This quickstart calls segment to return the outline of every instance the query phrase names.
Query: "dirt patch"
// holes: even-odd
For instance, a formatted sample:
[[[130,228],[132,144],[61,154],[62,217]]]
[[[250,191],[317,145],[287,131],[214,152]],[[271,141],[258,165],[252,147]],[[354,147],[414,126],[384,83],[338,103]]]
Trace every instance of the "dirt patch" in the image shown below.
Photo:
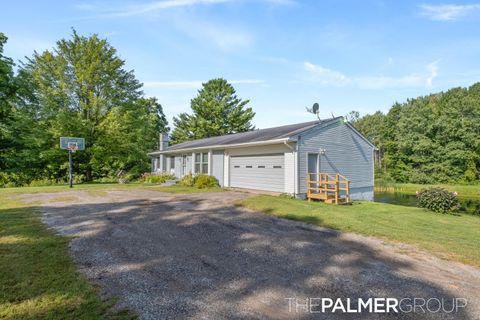
[[[409,246],[387,243],[378,239],[343,233],[298,222],[281,219],[235,207],[232,202],[250,195],[244,193],[232,192],[175,195],[146,190],[123,191],[109,191],[102,198],[82,191],[22,196],[25,201],[42,202],[42,216],[45,223],[60,233],[74,237],[70,244],[70,250],[81,272],[101,286],[104,296],[120,298],[117,306],[135,311],[143,319],[203,318],[208,319],[242,318],[252,319],[320,318],[318,314],[305,313],[302,308],[289,310],[289,298],[295,298],[298,303],[309,298],[361,298],[380,297],[445,299],[447,309],[453,298],[467,298],[468,305],[457,312],[382,314],[320,314],[322,319],[456,319],[478,319],[479,310],[480,269],[442,260]],[[63,196],[75,196],[78,200],[73,203],[56,201]]]

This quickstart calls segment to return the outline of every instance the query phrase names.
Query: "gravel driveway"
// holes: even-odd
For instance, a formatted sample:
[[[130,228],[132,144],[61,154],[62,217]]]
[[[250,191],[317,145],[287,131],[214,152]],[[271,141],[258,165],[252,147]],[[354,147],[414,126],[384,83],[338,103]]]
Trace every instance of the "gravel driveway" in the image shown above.
[[[462,264],[444,261],[404,245],[384,243],[377,239],[338,232],[253,212],[233,206],[233,202],[249,195],[237,192],[208,193],[191,195],[175,195],[145,190],[109,191],[107,195],[97,196],[81,191],[23,196],[25,200],[40,203],[44,222],[61,234],[74,236],[69,247],[79,269],[91,280],[99,284],[105,297],[119,297],[118,307],[131,309],[142,319],[301,319],[308,318],[333,319],[480,319],[479,297],[480,293],[480,270]],[[353,314],[326,313],[322,314],[306,312],[301,306],[309,298],[370,298],[368,297],[429,298],[444,299],[446,311],[452,307],[452,298],[466,298],[468,305],[453,313],[443,312],[425,313],[421,311],[388,315],[371,313]],[[319,300],[309,299],[311,311],[318,311],[315,305]],[[430,309],[436,309],[435,304],[430,304]]]

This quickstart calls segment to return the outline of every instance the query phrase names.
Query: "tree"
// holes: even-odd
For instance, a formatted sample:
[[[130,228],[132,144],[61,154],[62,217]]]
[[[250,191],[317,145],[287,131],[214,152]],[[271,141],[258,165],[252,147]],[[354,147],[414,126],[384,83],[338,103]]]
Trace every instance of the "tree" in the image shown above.
[[[35,110],[36,125],[34,130],[38,149],[37,175],[54,179],[63,177],[66,172],[66,152],[58,149],[59,136],[75,136],[84,137],[86,141],[86,150],[75,154],[76,170],[83,173],[87,181],[107,175],[113,175],[117,169],[138,171],[144,169],[148,161],[146,153],[152,149],[158,140],[158,132],[166,129],[166,121],[161,106],[153,99],[144,99],[140,83],[132,72],[124,69],[125,62],[117,56],[116,50],[105,40],[95,35],[87,37],[79,35],[74,29],[72,38],[59,40],[54,49],[40,54],[36,52],[21,68],[20,73],[25,80],[31,84],[31,92],[26,92],[24,98],[28,109]]]
[[[358,111],[352,110],[354,111],[350,111],[345,117],[349,122],[353,124],[359,120],[360,118],[360,113]]]
[[[17,134],[16,128],[22,118],[22,116],[16,108],[18,84],[14,75],[13,68],[14,64],[12,59],[4,56],[3,54],[4,46],[8,39],[4,34],[0,32],[0,171],[8,171],[15,162],[17,151],[22,145],[22,136]]]
[[[248,131],[255,129],[251,122],[255,114],[251,108],[246,106],[250,100],[242,100],[237,97],[235,89],[224,79],[220,78],[210,80],[203,84],[196,97],[191,100],[191,107],[193,114],[182,113],[173,119],[175,127],[172,134],[171,142],[175,144],[188,140]]]
[[[409,99],[404,103],[395,103],[386,115],[379,112],[364,117],[355,122],[357,129],[379,147],[383,165],[377,171],[381,176],[398,182],[427,183],[470,183],[479,181],[480,167],[480,82],[468,88],[454,88],[444,92],[414,99]]]

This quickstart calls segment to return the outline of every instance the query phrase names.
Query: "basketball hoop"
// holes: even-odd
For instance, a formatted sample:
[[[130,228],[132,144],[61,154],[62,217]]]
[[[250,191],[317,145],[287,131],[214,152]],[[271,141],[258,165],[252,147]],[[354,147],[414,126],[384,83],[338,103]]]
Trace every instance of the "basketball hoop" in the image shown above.
[[[69,160],[69,185],[71,189],[73,185],[72,170],[72,154],[76,152],[77,150],[82,151],[80,150],[85,150],[85,140],[84,138],[74,137],[60,137],[60,149],[64,150],[68,150]]]
[[[69,142],[67,148],[70,152],[74,153],[78,150],[78,146],[76,142]]]

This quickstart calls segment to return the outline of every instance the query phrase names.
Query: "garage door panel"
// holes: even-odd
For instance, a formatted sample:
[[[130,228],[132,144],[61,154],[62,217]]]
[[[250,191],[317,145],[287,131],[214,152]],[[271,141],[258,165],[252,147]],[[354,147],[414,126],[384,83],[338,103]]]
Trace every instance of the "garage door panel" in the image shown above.
[[[256,189],[280,192],[284,191],[284,154],[276,154],[274,155],[244,156],[232,156],[230,162],[230,184],[232,187],[236,187]]]

